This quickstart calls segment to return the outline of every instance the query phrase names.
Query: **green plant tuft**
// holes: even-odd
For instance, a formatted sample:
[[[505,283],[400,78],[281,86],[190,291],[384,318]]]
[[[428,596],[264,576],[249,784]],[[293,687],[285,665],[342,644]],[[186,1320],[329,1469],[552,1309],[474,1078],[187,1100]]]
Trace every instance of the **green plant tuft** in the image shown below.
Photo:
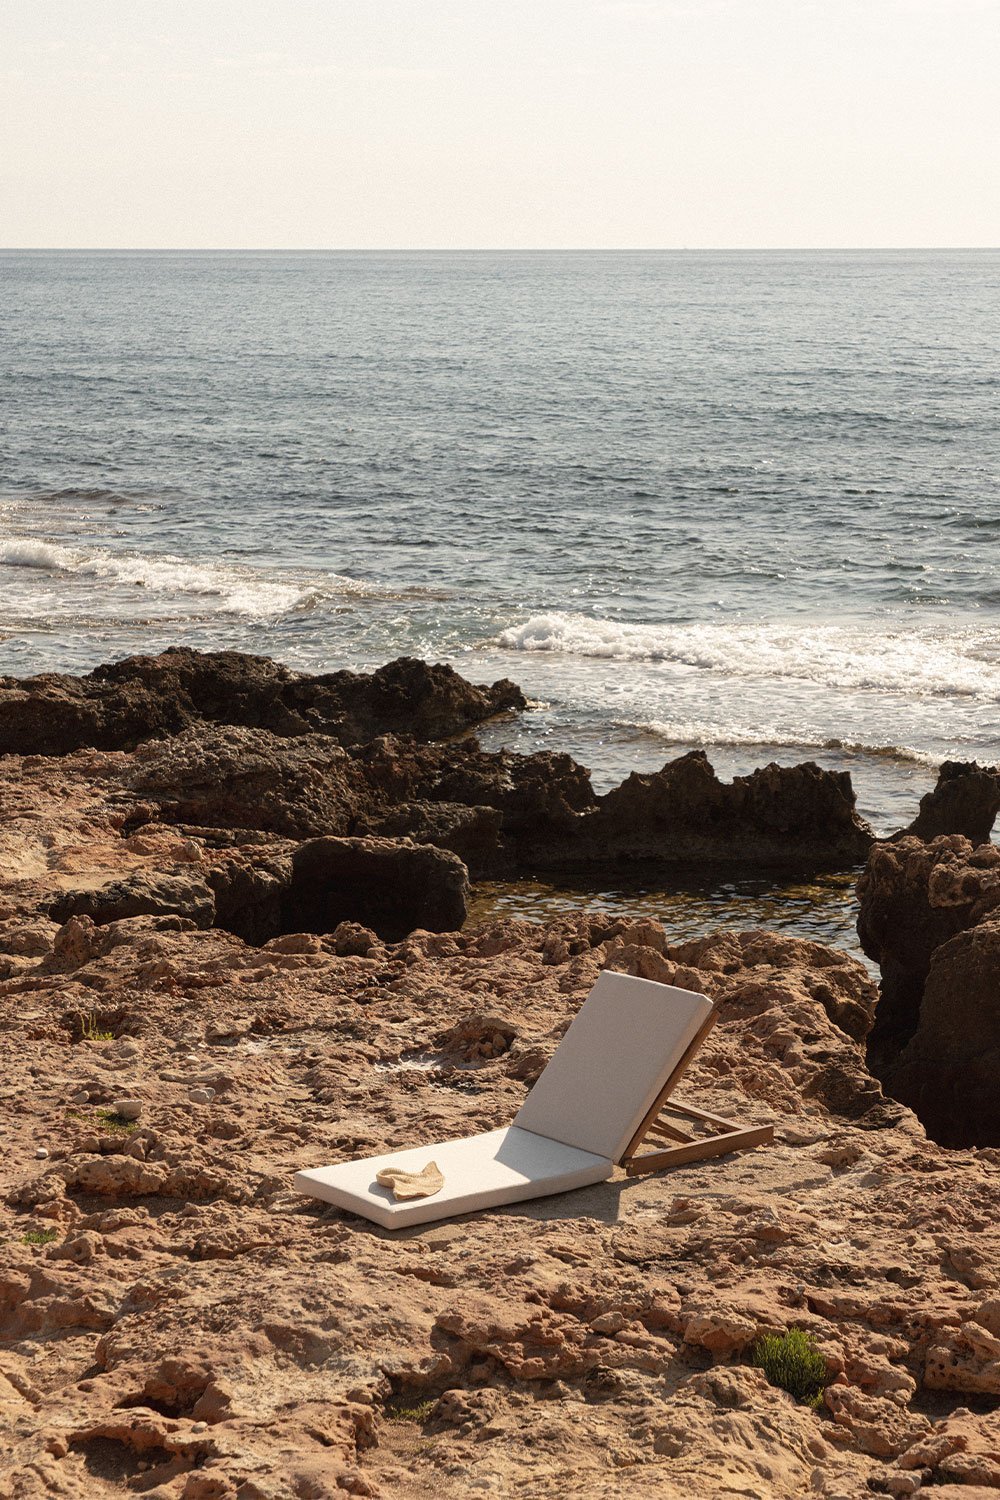
[[[28,1229],[22,1237],[23,1243],[31,1245],[47,1245],[58,1239],[58,1231],[54,1229]]]
[[[90,1042],[106,1042],[114,1039],[112,1031],[100,1028],[97,1013],[93,1012],[79,1017],[80,1040]]]
[[[788,1392],[798,1401],[816,1408],[820,1405],[826,1380],[826,1361],[816,1347],[812,1336],[800,1329],[792,1328],[782,1334],[764,1335],[757,1340],[751,1351],[751,1363],[762,1370],[770,1383]]]
[[[389,1403],[385,1409],[385,1415],[389,1421],[400,1422],[408,1422],[421,1425],[427,1421],[436,1403],[436,1399],[432,1398],[415,1404]]]
[[[102,1109],[97,1112],[97,1117],[102,1129],[112,1133],[122,1135],[129,1135],[137,1129],[137,1122],[127,1120],[112,1109]]]

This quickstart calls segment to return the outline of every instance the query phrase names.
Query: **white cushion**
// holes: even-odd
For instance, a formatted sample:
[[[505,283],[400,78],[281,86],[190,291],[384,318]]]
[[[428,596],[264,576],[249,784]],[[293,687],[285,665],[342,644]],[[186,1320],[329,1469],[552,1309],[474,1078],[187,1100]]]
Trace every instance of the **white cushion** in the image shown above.
[[[617,1162],[674,1068],[712,1010],[712,1002],[703,995],[612,971],[602,973],[516,1116],[515,1125]]]
[[[605,1180],[613,1172],[613,1161],[514,1126],[487,1133],[299,1172],[294,1178],[297,1190],[363,1216],[387,1228],[429,1222],[477,1210],[577,1188]],[[445,1177],[444,1189],[430,1198],[396,1202],[390,1190],[377,1184],[376,1173],[390,1165],[417,1172],[433,1159]]]

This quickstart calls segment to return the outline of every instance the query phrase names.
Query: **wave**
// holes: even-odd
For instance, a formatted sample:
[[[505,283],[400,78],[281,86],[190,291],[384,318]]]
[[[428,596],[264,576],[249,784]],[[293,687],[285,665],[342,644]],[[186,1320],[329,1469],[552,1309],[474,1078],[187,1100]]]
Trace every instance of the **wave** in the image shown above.
[[[271,617],[315,608],[324,595],[366,595],[375,592],[369,586],[339,575],[325,575],[321,586],[276,580],[255,570],[186,561],[175,556],[125,555],[94,549],[74,549],[33,538],[12,538],[0,541],[0,565],[37,570],[75,578],[101,580],[113,586],[132,587],[175,596],[200,596],[217,600],[217,610],[223,613],[261,617]]]
[[[774,727],[721,729],[689,721],[670,722],[655,719],[635,724],[617,720],[617,727],[630,729],[654,736],[668,744],[706,748],[764,748],[798,750],[832,751],[937,768],[946,757],[940,752],[929,752],[898,744],[879,744],[819,735],[799,734]]]
[[[512,651],[561,653],[572,656],[620,661],[669,663],[681,669],[698,670],[724,677],[767,680],[793,679],[828,688],[942,696],[981,696],[994,702],[999,698],[1000,630],[994,627],[880,629],[871,625],[811,625],[804,621],[775,624],[725,623],[642,625],[599,620],[580,614],[559,611],[533,615],[522,623],[505,629],[488,644]]]

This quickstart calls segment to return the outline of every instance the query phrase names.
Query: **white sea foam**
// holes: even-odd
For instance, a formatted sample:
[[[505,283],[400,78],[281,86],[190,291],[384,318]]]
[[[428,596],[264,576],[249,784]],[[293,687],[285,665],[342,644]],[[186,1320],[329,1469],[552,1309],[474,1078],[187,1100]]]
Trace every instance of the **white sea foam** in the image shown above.
[[[667,721],[652,719],[638,724],[626,724],[619,721],[619,727],[639,730],[673,745],[743,749],[767,748],[796,750],[837,751],[848,754],[937,767],[943,757],[940,752],[924,751],[904,745],[874,743],[791,731],[777,726],[720,728],[695,721]]]
[[[354,580],[336,575],[325,575],[321,586],[277,580],[253,569],[190,562],[173,556],[128,555],[95,549],[74,549],[37,539],[16,537],[0,541],[0,565],[40,570],[81,579],[99,579],[111,587],[142,588],[158,594],[178,597],[197,596],[216,601],[215,608],[222,613],[258,617],[271,617],[314,607],[322,595],[365,594],[373,591]]]
[[[1000,630],[994,627],[894,629],[867,625],[811,625],[804,621],[769,624],[716,622],[676,625],[640,625],[599,620],[577,613],[553,612],[534,615],[522,623],[504,630],[491,644],[511,651],[560,653],[572,656],[634,662],[657,662],[723,677],[767,680],[792,679],[827,688],[875,691],[913,695],[979,696],[994,702],[1000,697]]]

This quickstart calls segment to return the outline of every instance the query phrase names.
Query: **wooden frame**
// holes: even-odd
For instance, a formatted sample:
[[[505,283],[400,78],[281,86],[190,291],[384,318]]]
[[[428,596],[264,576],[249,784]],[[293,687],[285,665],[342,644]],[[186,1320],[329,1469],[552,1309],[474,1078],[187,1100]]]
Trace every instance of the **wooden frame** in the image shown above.
[[[636,1130],[619,1161],[629,1177],[774,1142],[774,1125],[746,1127],[672,1097],[674,1088],[693,1060],[716,1021],[714,1009],[699,1029]],[[681,1116],[701,1132],[694,1136],[670,1119],[670,1115]],[[660,1143],[659,1148],[637,1154],[645,1142]]]

